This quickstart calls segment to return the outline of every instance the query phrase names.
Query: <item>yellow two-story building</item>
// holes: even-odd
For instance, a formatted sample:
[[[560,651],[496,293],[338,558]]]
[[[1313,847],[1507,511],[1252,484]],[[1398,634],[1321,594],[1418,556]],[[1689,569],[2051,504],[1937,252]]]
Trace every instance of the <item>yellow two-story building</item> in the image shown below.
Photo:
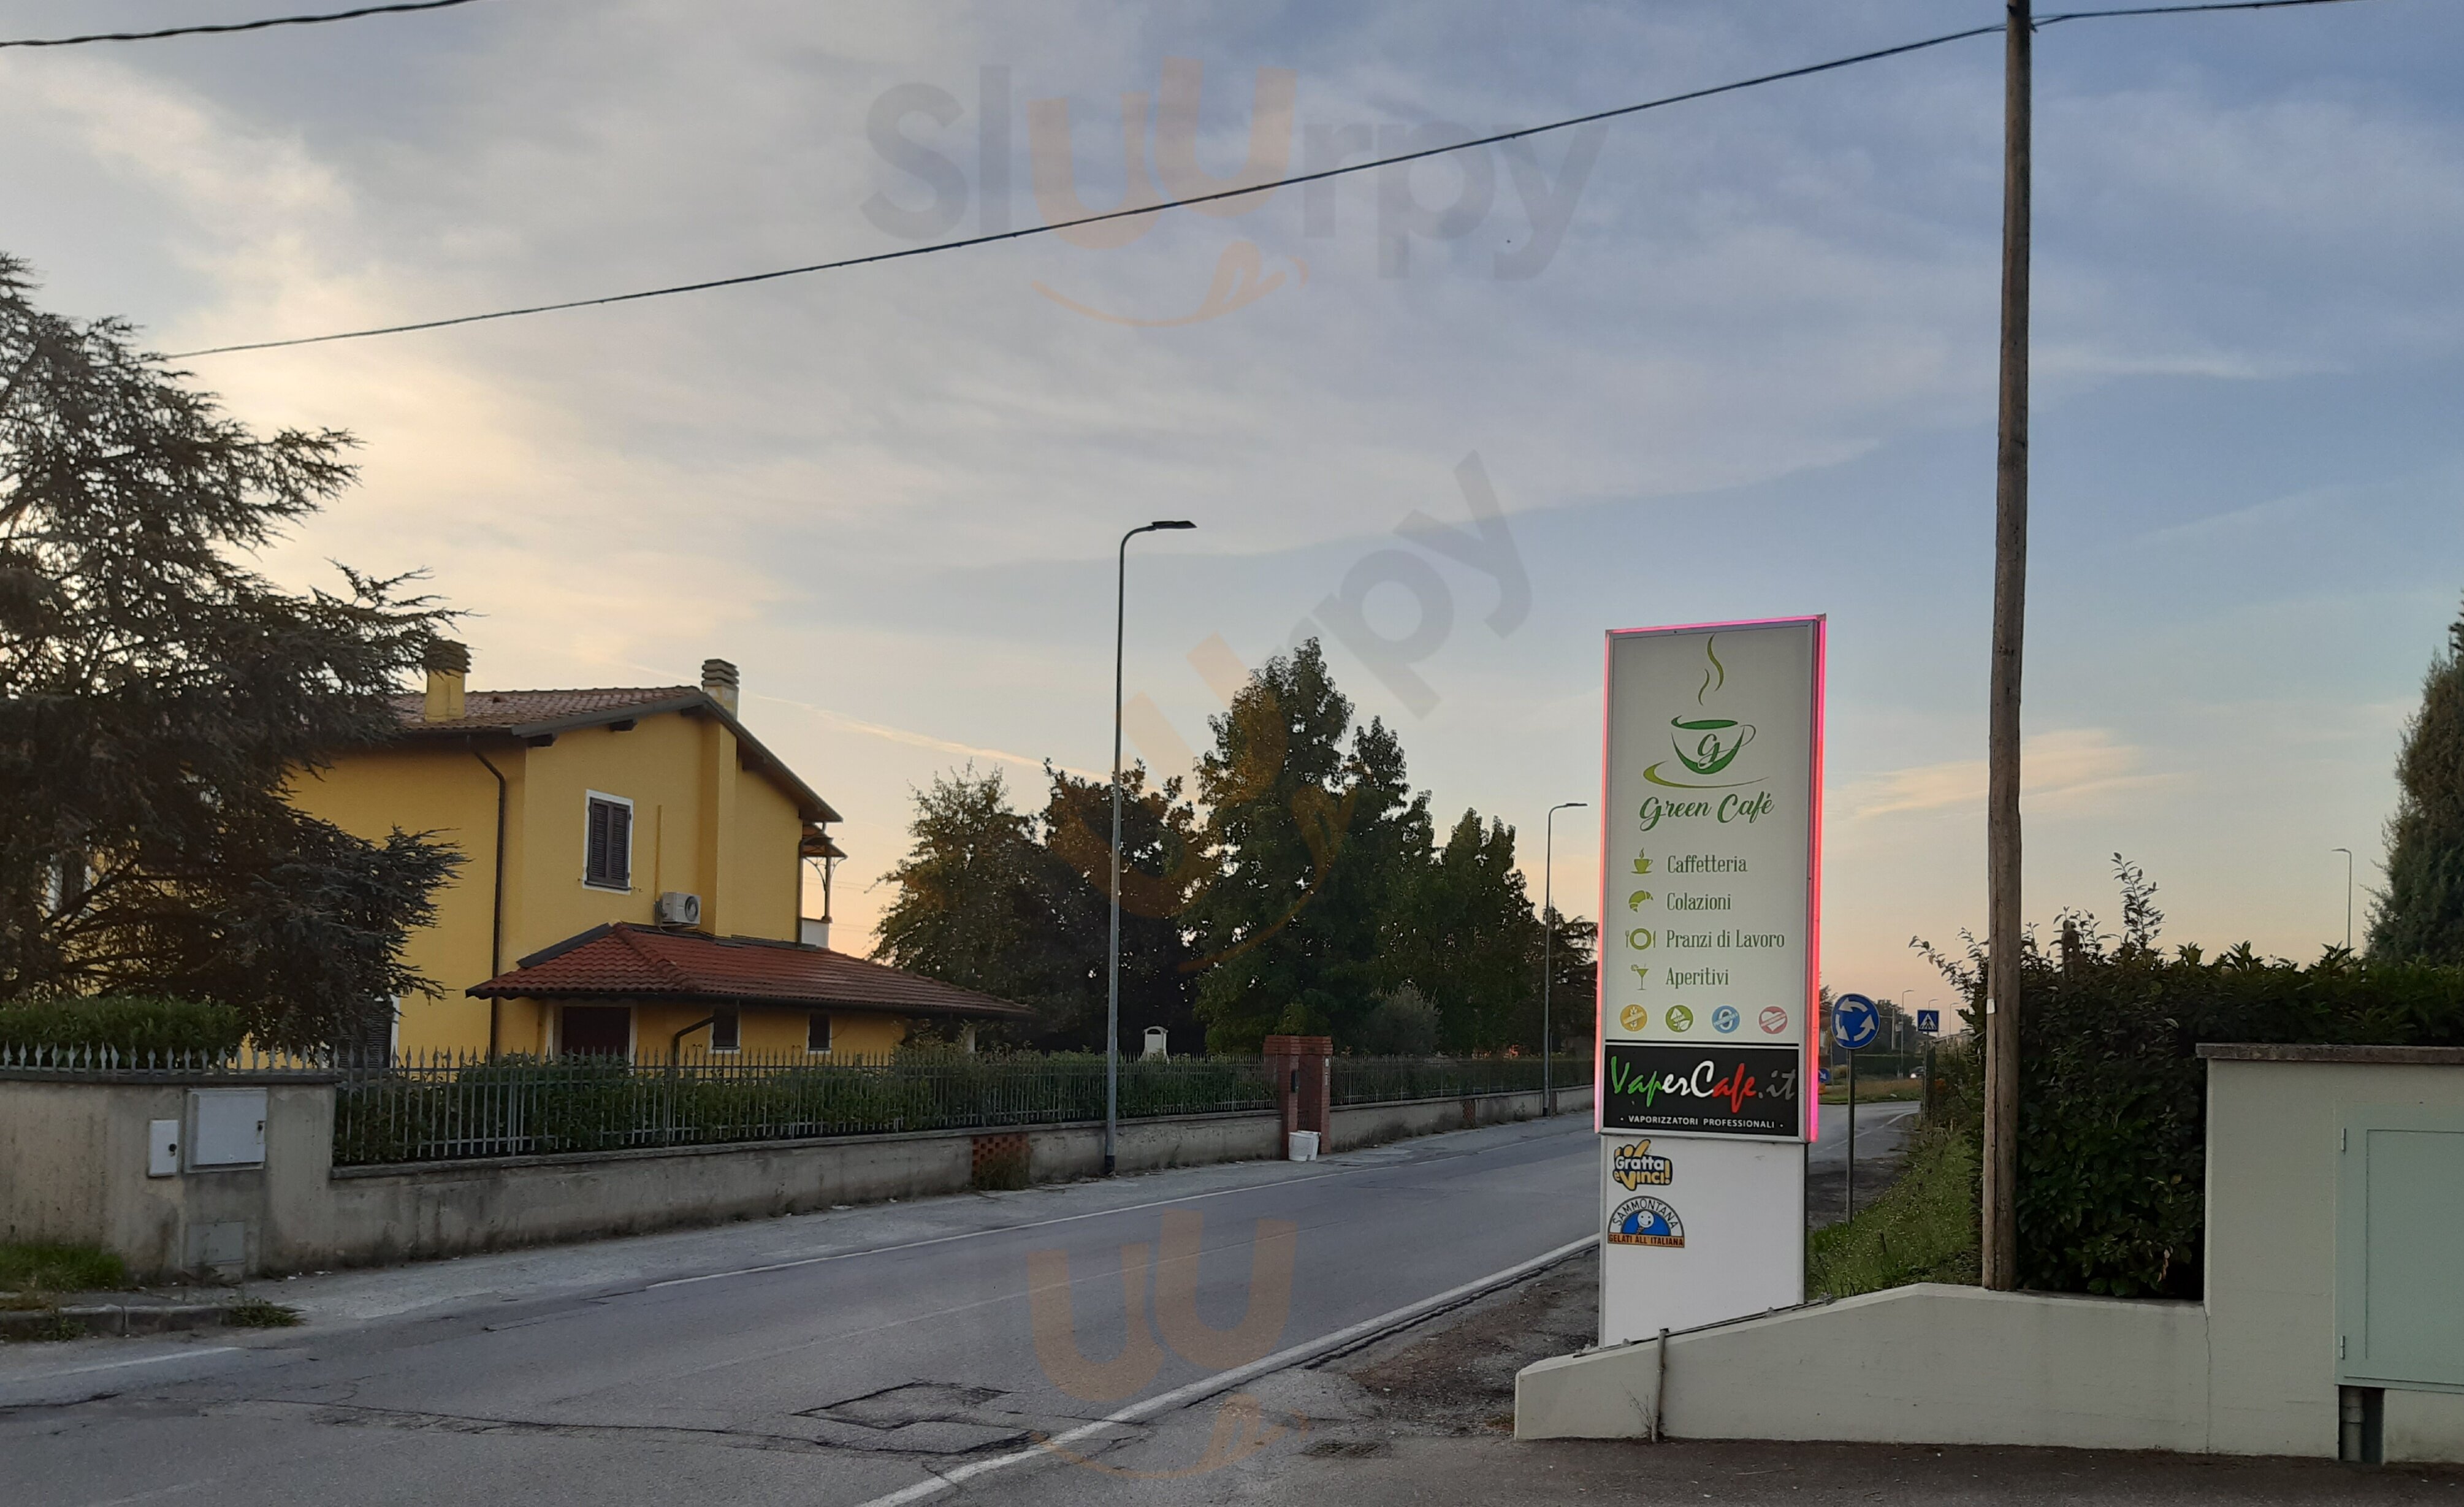
[[[455,846],[466,861],[436,898],[437,921],[411,938],[406,961],[444,987],[442,998],[400,1001],[393,1046],[402,1053],[620,1054],[637,1061],[739,1052],[842,1056],[891,1052],[924,1019],[956,1023],[970,1041],[974,1024],[1028,1018],[1025,1008],[829,950],[825,921],[802,918],[805,862],[838,854],[825,831],[839,814],[742,725],[736,667],[709,659],[699,686],[492,692],[468,689],[469,650],[442,641],[429,652],[425,692],[396,698],[400,735],[382,746],[349,750],[292,784],[300,808],[363,837],[380,838],[396,827]]]

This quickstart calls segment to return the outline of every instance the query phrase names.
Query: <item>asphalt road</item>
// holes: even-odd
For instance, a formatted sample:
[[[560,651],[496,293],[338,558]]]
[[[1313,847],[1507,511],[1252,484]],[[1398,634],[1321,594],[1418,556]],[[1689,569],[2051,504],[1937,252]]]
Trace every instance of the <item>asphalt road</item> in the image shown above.
[[[1221,1401],[1209,1378],[1393,1313],[1590,1236],[1597,1148],[1583,1118],[1405,1141],[1309,1164],[1255,1163],[842,1212],[275,1285],[310,1319],[298,1331],[11,1347],[0,1359],[0,1501],[14,1507],[163,1500],[187,1504],[780,1502],[853,1505],[933,1494],[947,1476],[977,1472],[960,1495],[1000,1500],[1049,1467],[1045,1440],[1095,1467],[1198,1432],[1197,1461],[1252,1453],[1287,1426]],[[1023,1451],[1035,1460],[996,1480],[982,1463]]]

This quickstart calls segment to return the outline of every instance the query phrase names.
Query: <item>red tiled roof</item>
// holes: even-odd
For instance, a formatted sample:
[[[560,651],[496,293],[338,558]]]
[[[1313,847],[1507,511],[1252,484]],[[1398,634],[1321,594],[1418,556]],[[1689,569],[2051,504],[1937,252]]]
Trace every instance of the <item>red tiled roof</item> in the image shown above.
[[[594,688],[467,693],[464,718],[442,721],[426,720],[423,694],[397,695],[389,698],[406,733],[414,735],[450,734],[526,728],[540,724],[568,724],[580,720],[600,720],[657,703],[693,704],[704,695],[698,687]]]
[[[661,713],[681,712],[716,718],[736,734],[741,753],[756,765],[771,773],[799,804],[801,816],[807,822],[829,823],[844,819],[737,719],[698,686],[467,692],[464,718],[439,721],[426,720],[424,694],[403,694],[388,698],[405,738],[471,737],[492,733],[529,741]]]
[[[826,1007],[898,1013],[1001,1019],[1028,1019],[1032,1012],[1023,1006],[824,948],[758,939],[721,938],[618,923],[603,926],[521,960],[521,966],[465,991],[480,998],[593,998],[682,1001],[708,1005],[766,1004],[806,1008]]]

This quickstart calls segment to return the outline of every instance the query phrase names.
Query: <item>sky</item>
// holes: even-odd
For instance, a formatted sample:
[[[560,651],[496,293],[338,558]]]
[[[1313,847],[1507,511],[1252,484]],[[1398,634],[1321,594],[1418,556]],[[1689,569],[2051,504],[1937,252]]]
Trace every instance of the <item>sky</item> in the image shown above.
[[[1149,518],[1199,524],[1133,543],[1125,611],[1133,756],[1184,769],[1227,680],[1313,632],[1360,713],[1393,724],[1442,823],[1470,808],[1512,825],[1536,897],[1550,805],[1598,798],[1600,635],[1609,628],[1824,612],[1831,626],[1823,976],[1834,986],[1927,1004],[1947,992],[1907,943],[1984,927],[1983,768],[1992,535],[2002,57],[1992,36],[1337,182],[748,287],[363,341],[183,361],[251,425],[341,427],[360,438],[361,485],[263,560],[288,585],[417,567],[466,621],[481,688],[691,682],[708,655],[741,665],[748,722],[842,811],[837,944],[868,948],[916,789],[956,765],[1001,770],[1032,805],[1044,765],[1108,767],[1115,541]],[[404,322],[913,248],[1488,134],[1996,21],[2001,0],[1631,0],[1624,4],[803,4],[760,0],[486,0],[458,10],[233,36],[0,53],[0,248],[31,259],[57,311],[129,319],[166,352]],[[2157,881],[2167,939],[2307,958],[2343,937],[2349,847],[2365,927],[2401,730],[2463,588],[2464,99],[2452,86],[2464,10],[2436,0],[2363,0],[2297,11],[2071,23],[2037,37],[2033,477],[2026,683],[2026,912],[2116,911],[2113,853]],[[38,36],[326,9],[312,0],[0,0],[0,36]],[[1550,883],[1563,909],[1596,913],[1598,825],[1582,809],[1559,812]]]

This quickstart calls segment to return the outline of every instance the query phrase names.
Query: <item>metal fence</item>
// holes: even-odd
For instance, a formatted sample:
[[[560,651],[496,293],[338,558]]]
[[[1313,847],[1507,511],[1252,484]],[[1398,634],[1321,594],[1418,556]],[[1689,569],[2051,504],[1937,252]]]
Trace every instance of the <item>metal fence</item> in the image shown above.
[[[1105,1104],[1105,1058],[1093,1053],[1009,1054],[917,1052],[820,1062],[801,1053],[704,1055],[670,1064],[636,1064],[614,1058],[486,1057],[450,1053],[361,1057],[348,1053],[127,1053],[103,1048],[0,1048],[0,1075],[22,1078],[305,1079],[337,1083],[334,1163],[341,1166],[950,1129],[984,1129],[1101,1119]],[[1122,1060],[1118,1110],[1124,1119],[1271,1109],[1276,1088],[1259,1058],[1193,1057]],[[1338,1056],[1332,1060],[1333,1102],[1347,1105],[1539,1090],[1543,1068],[1537,1057],[1460,1059]],[[1589,1057],[1562,1056],[1553,1064],[1556,1086],[1570,1090],[1591,1081]]]
[[[1543,1087],[1543,1065],[1540,1057],[1444,1058],[1338,1056],[1331,1059],[1333,1104],[1347,1105],[1466,1097],[1485,1094],[1540,1092]],[[1560,1092],[1589,1085],[1594,1075],[1590,1057],[1561,1054],[1551,1062],[1549,1079]]]
[[[746,1053],[654,1066],[590,1058],[478,1060],[444,1053],[398,1062],[386,1072],[345,1076],[337,1098],[335,1162],[346,1165],[966,1128],[995,1128],[1102,1119],[1105,1105],[1105,1064],[1101,1056],[910,1053],[816,1063],[802,1055]],[[1123,1060],[1119,1095],[1124,1119],[1272,1107],[1274,1091],[1256,1059]]]
[[[360,1066],[347,1056],[332,1053],[275,1053],[246,1048],[230,1053],[130,1052],[107,1047],[0,1045],[0,1075],[20,1078],[156,1077],[187,1081],[200,1077],[274,1075],[328,1078],[357,1071],[382,1071],[382,1061]]]

